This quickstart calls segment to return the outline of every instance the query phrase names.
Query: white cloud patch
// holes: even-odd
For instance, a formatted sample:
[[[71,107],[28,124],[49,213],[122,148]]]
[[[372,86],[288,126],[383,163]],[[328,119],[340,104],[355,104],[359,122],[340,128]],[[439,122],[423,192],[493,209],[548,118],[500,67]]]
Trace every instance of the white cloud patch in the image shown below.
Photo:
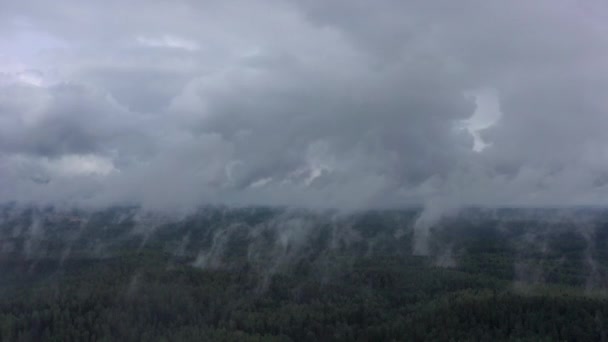
[[[480,152],[488,146],[481,136],[481,132],[495,124],[500,119],[501,113],[499,103],[499,97],[495,89],[479,89],[479,90],[465,93],[468,96],[473,97],[476,105],[476,109],[473,115],[469,118],[464,120],[460,123],[462,128],[468,131],[473,136],[474,140],[473,151]]]
[[[136,39],[139,44],[149,47],[164,48],[182,49],[190,51],[195,51],[199,49],[199,45],[194,41],[170,35],[162,35],[157,37],[139,36]]]
[[[51,172],[67,176],[74,175],[97,175],[106,176],[111,173],[119,171],[115,167],[110,159],[93,155],[64,155],[56,160],[47,160],[46,166]]]

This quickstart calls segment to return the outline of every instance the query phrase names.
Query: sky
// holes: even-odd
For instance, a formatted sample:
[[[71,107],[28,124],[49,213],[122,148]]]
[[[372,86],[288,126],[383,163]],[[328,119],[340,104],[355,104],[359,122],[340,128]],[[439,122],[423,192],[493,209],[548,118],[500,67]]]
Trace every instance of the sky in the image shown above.
[[[184,208],[210,204],[350,208],[429,206],[603,206],[608,204],[608,6],[604,1],[536,0],[376,0],[206,0],[11,1],[0,0],[0,202],[84,206],[139,205],[151,208]]]

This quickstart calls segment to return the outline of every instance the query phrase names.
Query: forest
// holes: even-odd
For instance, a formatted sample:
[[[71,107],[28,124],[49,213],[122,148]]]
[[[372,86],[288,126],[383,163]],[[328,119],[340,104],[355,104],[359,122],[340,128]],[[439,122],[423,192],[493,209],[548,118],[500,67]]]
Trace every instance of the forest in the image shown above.
[[[22,208],[14,205],[2,207],[0,219],[0,341],[514,341],[607,341],[608,325],[608,297],[606,292],[608,263],[608,212],[592,209],[468,209],[438,219],[427,227],[419,227],[420,210],[372,210],[346,213],[335,210],[316,211],[261,207],[251,208],[207,207],[182,215],[155,213],[129,207],[93,211],[46,208]],[[414,246],[423,235],[428,252],[416,254]],[[428,234],[420,234],[420,229],[428,229]]]

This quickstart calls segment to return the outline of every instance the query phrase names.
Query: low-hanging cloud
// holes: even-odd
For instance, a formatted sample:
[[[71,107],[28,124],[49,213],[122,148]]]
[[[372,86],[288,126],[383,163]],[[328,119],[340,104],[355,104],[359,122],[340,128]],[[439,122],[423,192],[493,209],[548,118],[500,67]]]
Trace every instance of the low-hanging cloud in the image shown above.
[[[0,71],[0,201],[88,205],[138,204],[154,208],[180,208],[212,203],[360,208],[422,205],[439,202],[452,209],[464,205],[564,206],[606,204],[608,177],[608,142],[603,130],[607,123],[608,53],[605,18],[608,10],[600,1],[589,1],[582,5],[573,1],[461,1],[456,9],[450,1],[237,1],[233,2],[157,1],[107,2],[102,5],[70,0],[49,3],[26,1],[0,4],[0,61],[6,61]],[[490,123],[475,122],[488,115],[476,111],[491,107],[500,112]],[[493,106],[478,106],[492,100]]]

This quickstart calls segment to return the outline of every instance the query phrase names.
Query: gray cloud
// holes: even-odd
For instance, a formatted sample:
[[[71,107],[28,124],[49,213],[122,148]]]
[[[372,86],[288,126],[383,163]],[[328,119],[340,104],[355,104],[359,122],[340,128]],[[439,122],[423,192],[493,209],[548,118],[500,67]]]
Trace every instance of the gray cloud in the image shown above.
[[[461,205],[548,205],[605,204],[608,159],[605,122],[608,44],[605,39],[607,9],[600,1],[589,1],[583,6],[572,1],[461,1],[457,6],[451,1],[271,1],[202,2],[186,1],[106,2],[102,5],[63,0],[52,4],[26,1],[0,4],[0,61],[6,61],[0,74],[0,200],[91,205],[138,203],[153,207],[180,207],[211,203],[357,207],[431,204],[451,208]],[[482,89],[494,89],[501,118],[477,133],[487,147],[477,152],[471,130],[485,113],[476,113],[476,100],[490,100]]]

